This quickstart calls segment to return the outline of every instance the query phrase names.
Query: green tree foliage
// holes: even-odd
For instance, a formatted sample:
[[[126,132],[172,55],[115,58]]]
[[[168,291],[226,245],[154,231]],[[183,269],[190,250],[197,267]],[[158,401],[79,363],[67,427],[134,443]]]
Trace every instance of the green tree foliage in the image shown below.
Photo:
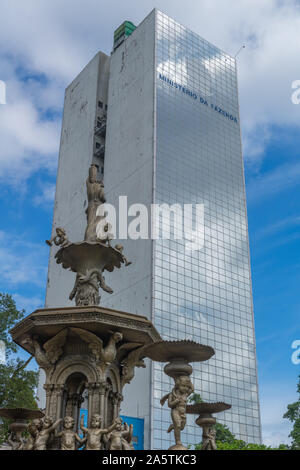
[[[221,443],[225,443],[229,444],[234,442],[235,441],[235,437],[231,432],[227,426],[217,422],[214,427],[216,430],[216,441],[217,441]]]
[[[282,444],[277,448],[267,447],[269,446],[264,445],[249,443],[248,444],[242,440],[238,440],[234,439],[231,443],[217,441],[217,449],[220,450],[252,450],[256,451],[261,450],[286,450],[290,449],[286,445]]]
[[[194,393],[189,397],[189,402],[195,404],[204,402],[203,401],[203,399],[202,399],[200,394]]]
[[[0,293],[0,340],[4,341],[6,348],[6,353],[8,357],[12,352],[15,353],[17,352],[17,346],[12,340],[9,334],[9,330],[19,321],[24,317],[25,311],[23,310],[21,311],[17,310],[16,305],[14,301],[10,295],[6,294]]]
[[[289,436],[290,437],[292,438],[292,443],[291,448],[294,450],[300,450],[300,375],[299,377],[299,381],[297,387],[297,392],[299,395],[299,400],[287,406],[287,410],[283,417],[287,419],[293,423],[293,428]]]
[[[14,325],[24,317],[24,310],[18,312],[15,302],[9,294],[0,294],[0,340],[4,341],[6,348],[6,364],[0,364],[0,408],[12,408],[16,407],[33,408],[37,408],[36,397],[36,390],[38,379],[38,372],[30,370],[26,370],[26,366],[28,362],[16,357],[10,357],[18,352],[18,346],[12,340],[10,336],[9,331]],[[0,425],[0,442],[3,442],[7,436],[9,423],[6,419]]]
[[[216,439],[217,450],[252,450],[256,451],[261,450],[289,450],[289,446],[282,444],[277,448],[273,448],[262,444],[247,443],[242,440],[237,440],[233,435],[233,440],[231,437],[229,442],[225,440],[221,441],[221,440]],[[202,443],[195,445],[195,450],[201,450],[202,447]],[[218,423],[218,426],[220,427],[224,425]]]

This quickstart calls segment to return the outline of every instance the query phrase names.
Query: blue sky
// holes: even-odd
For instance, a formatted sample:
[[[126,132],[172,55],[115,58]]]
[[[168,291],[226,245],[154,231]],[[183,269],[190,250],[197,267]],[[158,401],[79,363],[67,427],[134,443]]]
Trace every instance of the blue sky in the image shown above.
[[[299,196],[300,174],[300,149],[299,142],[300,106],[292,103],[292,82],[300,78],[299,53],[300,10],[298,1],[254,0],[226,0],[203,0],[197,4],[190,0],[183,3],[176,0],[113,1],[77,0],[29,0],[22,2],[15,0],[2,0],[1,15],[5,20],[0,29],[0,80],[5,81],[7,89],[7,105],[0,105],[0,206],[2,216],[0,226],[0,291],[13,294],[19,307],[24,307],[28,313],[44,303],[49,248],[43,242],[51,233],[52,214],[64,89],[99,49],[107,53],[111,51],[113,31],[126,18],[138,24],[155,6],[229,53],[233,55],[245,44],[238,57],[240,99],[249,225],[260,394],[264,442],[269,443],[287,442],[290,425],[281,418],[286,405],[296,399],[296,387],[300,366],[292,363],[292,342],[300,338],[299,313],[299,265],[300,207]]]

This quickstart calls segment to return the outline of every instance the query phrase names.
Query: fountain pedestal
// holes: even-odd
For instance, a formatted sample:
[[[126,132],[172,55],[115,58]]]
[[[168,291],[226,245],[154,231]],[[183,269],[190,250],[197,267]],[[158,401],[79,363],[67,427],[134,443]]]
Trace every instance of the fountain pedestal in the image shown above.
[[[213,427],[216,423],[216,418],[211,415],[214,413],[218,413],[230,409],[231,405],[221,402],[211,403],[207,403],[203,402],[187,406],[186,412],[189,414],[197,414],[199,415],[195,422],[198,426],[202,428],[202,450],[216,450],[215,433]]]
[[[8,419],[14,421],[9,425],[9,429],[11,433],[8,439],[7,449],[14,450],[23,450],[24,444],[24,439],[22,435],[27,429],[28,421],[34,419],[40,419],[45,415],[39,410],[34,410],[22,408],[2,408],[0,411],[0,417]]]
[[[202,345],[192,341],[184,340],[182,341],[161,341],[150,345],[145,348],[144,354],[152,360],[160,362],[167,362],[164,368],[164,372],[174,380],[174,386],[173,390],[161,399],[162,407],[167,400],[171,413],[172,423],[167,432],[174,431],[175,445],[171,446],[168,450],[188,450],[182,443],[181,438],[181,431],[185,428],[186,420],[186,412],[187,400],[189,396],[194,390],[190,377],[193,370],[189,362],[198,362],[205,361],[214,355],[214,351],[211,347]]]

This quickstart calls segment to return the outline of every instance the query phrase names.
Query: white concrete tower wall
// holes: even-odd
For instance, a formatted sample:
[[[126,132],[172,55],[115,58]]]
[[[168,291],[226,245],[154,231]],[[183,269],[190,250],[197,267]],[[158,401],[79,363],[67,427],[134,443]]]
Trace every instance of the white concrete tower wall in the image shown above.
[[[79,241],[83,239],[86,223],[85,209],[87,205],[86,186],[85,182],[88,174],[89,165],[93,162],[101,168],[104,164],[94,156],[95,148],[95,138],[94,131],[97,118],[104,112],[107,101],[110,57],[100,52],[95,56],[67,88],[65,94],[62,128],[57,176],[52,233],[54,233],[56,227],[63,227],[71,241]],[[56,263],[54,256],[58,248],[54,245],[50,250],[45,306],[46,308],[71,306],[75,303],[68,300],[68,296],[73,287],[76,275],[64,269]],[[38,393],[39,401],[39,406],[43,408],[45,404],[45,393],[43,386],[45,379],[44,371],[40,370]]]
[[[87,206],[86,183],[89,167],[92,162],[101,165],[94,157],[94,131],[98,113],[98,101],[107,104],[107,94],[110,58],[103,53],[99,52],[67,88],[65,96],[56,188],[52,234],[56,227],[63,227],[66,231],[68,238],[72,241],[78,241],[83,240],[86,223],[85,210]],[[50,251],[45,308],[61,306],[62,307],[74,305],[74,302],[68,301],[68,294],[72,290],[75,279],[75,274],[65,270],[57,264],[54,256],[58,248],[54,244]]]
[[[128,206],[139,202],[150,208],[153,198],[154,128],[154,52],[155,16],[153,11],[111,56],[105,160],[105,190],[107,201],[118,209],[119,195],[126,195],[128,199]],[[146,316],[151,320],[152,298],[152,240],[119,240],[124,246],[124,252],[133,265],[104,276],[115,292],[111,295],[103,294],[102,305]],[[126,415],[145,419],[144,434],[144,446],[149,449],[150,445],[151,368],[149,362],[146,369],[137,369],[134,380],[124,390],[124,400],[121,406],[121,413]],[[129,224],[134,217],[128,217]]]

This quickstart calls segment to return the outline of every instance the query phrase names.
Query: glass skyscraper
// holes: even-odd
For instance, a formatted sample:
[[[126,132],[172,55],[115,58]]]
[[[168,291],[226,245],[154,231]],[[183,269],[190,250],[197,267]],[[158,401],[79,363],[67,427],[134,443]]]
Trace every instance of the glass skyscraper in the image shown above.
[[[253,442],[260,442],[260,422],[257,383],[256,358],[252,303],[251,282],[242,152],[240,133],[236,62],[230,56],[160,12],[156,14],[156,142],[155,203],[204,203],[204,247],[197,251],[186,251],[184,240],[155,240],[154,272],[154,322],[165,339],[188,338],[214,347],[217,355],[209,361],[194,366],[194,386],[205,401],[224,401],[232,404],[232,409],[224,414],[222,421],[241,439]],[[169,384],[159,364],[155,363],[154,398],[154,447],[164,449],[169,442],[165,432],[169,421],[169,411],[160,409],[159,398],[168,391]],[[193,419],[190,419],[184,433],[186,442],[197,442]]]
[[[117,207],[120,194],[127,197],[128,206],[137,203],[146,205],[150,212],[151,204],[200,204],[204,206],[203,247],[193,251],[186,249],[186,239],[123,239],[124,251],[133,264],[125,270],[106,275],[106,281],[115,289],[112,295],[104,294],[101,301],[104,306],[146,316],[151,319],[164,339],[190,339],[214,347],[216,355],[206,363],[194,364],[193,380],[196,392],[206,401],[224,401],[232,404],[232,409],[220,414],[219,421],[227,425],[237,438],[257,443],[261,440],[248,235],[238,96],[236,60],[159,11],[154,9],[137,28],[115,48],[110,57],[99,52],[68,88],[66,94],[54,217],[54,225],[63,224],[68,234],[71,230],[80,240],[84,231],[85,178],[91,162],[97,164],[104,179],[107,201]],[[170,422],[170,410],[159,403],[161,397],[170,391],[171,381],[163,372],[163,364],[149,364],[146,369],[137,369],[135,380],[126,388],[121,414],[144,419],[145,448],[167,449],[174,440],[167,432]],[[69,305],[64,294],[73,281],[71,274],[57,266],[51,254],[50,258],[46,307]],[[184,444],[195,444],[201,440],[201,431],[194,423],[195,417],[189,415],[183,438]],[[97,123],[107,108],[106,135],[97,136]]]

